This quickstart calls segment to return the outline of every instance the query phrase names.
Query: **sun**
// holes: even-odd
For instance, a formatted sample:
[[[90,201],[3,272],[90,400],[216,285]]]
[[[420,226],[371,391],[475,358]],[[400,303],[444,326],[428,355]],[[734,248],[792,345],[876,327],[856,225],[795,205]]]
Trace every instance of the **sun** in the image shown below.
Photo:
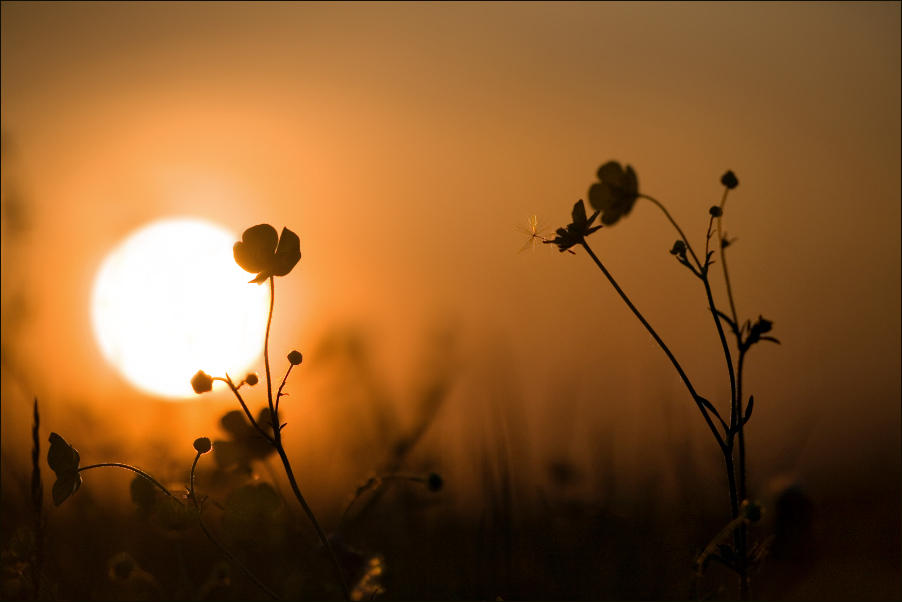
[[[194,397],[189,378],[199,370],[215,375],[231,374],[238,376],[260,357],[263,348],[269,301],[268,287],[248,284],[248,274],[235,263],[231,247],[240,237],[209,221],[192,218],[170,218],[150,223],[133,232],[106,256],[97,274],[92,291],[91,312],[93,331],[103,356],[134,386],[149,393],[169,398]]]

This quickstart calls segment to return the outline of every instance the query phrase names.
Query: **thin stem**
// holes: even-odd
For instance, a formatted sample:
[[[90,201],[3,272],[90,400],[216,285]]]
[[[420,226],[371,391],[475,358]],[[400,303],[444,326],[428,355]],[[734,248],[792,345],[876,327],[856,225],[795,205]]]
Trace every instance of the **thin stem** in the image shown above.
[[[234,556],[214,537],[198,514],[198,521],[203,531],[208,538],[220,551],[224,555],[241,569],[243,573],[247,576],[265,593],[273,600],[279,601],[281,599],[267,587],[239,560]]]
[[[733,321],[738,327],[737,313],[735,307],[725,256],[725,250],[723,244],[724,237],[722,228],[723,210],[729,192],[729,188],[725,188],[721,203],[720,204],[721,214],[717,219],[717,228],[719,241],[721,262],[724,274],[725,283]]]
[[[300,491],[292,470],[286,453],[280,441],[276,441],[276,449],[279,454],[285,468],[288,479],[294,493],[315,529],[324,547],[329,553],[333,566],[333,568],[340,582],[346,600],[351,600],[351,596],[339,563],[334,551],[330,544],[326,535],[312,511]]]
[[[718,442],[722,450],[726,450],[724,439],[719,433],[701,400],[678,361],[660,337],[630,300],[584,240],[581,244],[615,289],[623,300],[649,332],[671,361],[703,415],[708,425]]]
[[[201,506],[196,494],[195,487],[195,473],[198,462],[203,453],[198,451],[191,468],[189,482],[189,493],[198,512],[197,517],[199,523],[203,531],[208,538],[220,551],[224,555],[241,569],[260,589],[274,600],[279,600],[281,599],[268,588],[239,560],[230,553],[213,535],[206,526],[201,517]]]
[[[226,378],[213,377],[214,380],[221,380],[227,384],[237,398],[240,404],[251,424],[261,435],[268,443],[273,444],[273,437],[266,433],[252,415],[246,403],[243,399],[240,393],[227,373],[226,374]]]
[[[339,563],[326,535],[308,504],[301,493],[293,473],[288,457],[281,440],[281,429],[276,407],[273,401],[270,365],[268,344],[274,307],[274,276],[270,276],[270,305],[264,345],[264,355],[268,401],[272,416],[273,424],[273,435],[271,443],[275,448],[281,459],[290,484],[295,495],[314,527],[324,547],[329,553],[334,569],[342,588],[346,600],[351,600],[351,596]]]
[[[196,467],[200,458],[202,454],[201,452],[198,452],[195,458],[191,468],[189,479],[189,493],[194,503],[196,509],[200,511],[200,505],[197,499],[195,492],[195,475]]]
[[[707,276],[707,271],[708,265],[706,252],[706,263],[703,265],[699,260],[687,238],[682,230],[664,206],[659,201],[654,198],[644,194],[638,195],[652,202],[659,207],[678,232],[699,268],[706,291],[709,302],[727,359],[731,384],[731,427],[735,426],[736,399],[735,378],[733,367],[728,347],[726,343],[719,317],[716,312],[710,287]],[[709,233],[708,240],[710,237],[710,223],[709,226]],[[718,438],[720,440],[723,448],[723,442]]]
[[[264,343],[264,356],[267,387],[268,402],[270,410],[272,414],[272,419],[277,424],[273,424],[273,428],[276,435],[276,440],[278,440],[278,418],[274,404],[272,394],[271,377],[268,346],[274,305],[274,276],[270,276],[269,280],[270,286],[270,305]]]
[[[738,492],[740,501],[747,500],[746,483],[746,469],[744,427],[742,412],[743,399],[742,394],[742,381],[744,361],[747,348],[740,348],[737,372],[737,404],[740,416],[740,426],[738,432],[739,461]],[[748,576],[747,556],[748,534],[748,526],[744,523],[739,530],[740,542],[738,549],[738,565],[740,581],[740,599],[745,600],[750,600],[750,586]]]
[[[136,473],[152,483],[167,495],[184,507],[184,504],[169,490],[152,476],[140,469],[123,463],[100,463],[78,468],[78,472],[101,467],[116,467],[125,469]]]
[[[638,196],[646,199],[652,202],[659,207],[678,232],[696,263],[700,270],[702,268],[702,264],[695,253],[688,239],[685,235],[682,230],[664,206],[659,201],[654,198],[644,194],[639,194]]]
[[[739,496],[741,501],[746,499],[746,477],[745,454],[744,427],[742,414],[743,410],[742,381],[744,362],[746,351],[745,349],[740,349],[738,362],[737,377],[737,405],[740,416],[740,426],[738,430],[739,464],[739,477],[738,488]]]
[[[276,411],[278,411],[280,399],[283,394],[283,389],[287,382],[288,377],[291,371],[295,364],[289,364],[289,367],[278,389],[275,401],[275,407]]]
[[[718,333],[722,346],[728,369],[731,389],[731,416],[730,427],[735,428],[741,418],[737,417],[736,396],[736,379],[729,348],[721,322],[721,319],[717,312],[713,297],[712,291],[708,277],[708,270],[709,264],[706,264],[702,270],[702,279],[705,289],[709,305]]]

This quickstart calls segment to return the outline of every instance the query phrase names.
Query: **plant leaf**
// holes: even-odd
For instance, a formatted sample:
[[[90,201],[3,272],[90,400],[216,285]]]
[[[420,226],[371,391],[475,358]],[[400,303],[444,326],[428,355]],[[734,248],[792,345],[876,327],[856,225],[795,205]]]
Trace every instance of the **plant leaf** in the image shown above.
[[[748,422],[752,414],[754,403],[754,396],[750,396],[743,421],[743,425]]]

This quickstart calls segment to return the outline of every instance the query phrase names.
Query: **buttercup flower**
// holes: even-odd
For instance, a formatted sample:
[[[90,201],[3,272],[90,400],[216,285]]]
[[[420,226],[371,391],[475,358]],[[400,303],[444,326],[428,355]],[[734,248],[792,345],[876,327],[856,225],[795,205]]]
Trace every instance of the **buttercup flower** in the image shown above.
[[[589,200],[592,207],[602,213],[601,222],[605,225],[612,225],[631,211],[639,194],[637,177],[632,167],[627,165],[625,171],[617,161],[610,161],[600,167],[597,173],[600,182],[592,185],[589,191]]]
[[[247,229],[242,236],[242,241],[233,244],[233,252],[236,263],[244,270],[258,275],[250,283],[261,284],[272,276],[285,276],[291,271],[301,258],[299,239],[297,235],[284,227],[280,238],[273,226],[267,224],[261,224]]]
[[[567,251],[571,247],[582,243],[585,237],[600,229],[601,225],[593,227],[591,226],[600,213],[597,211],[588,219],[583,200],[579,200],[574,206],[572,213],[573,222],[564,228],[557,229],[556,236],[553,240],[543,241],[547,244],[556,244],[561,252]]]
[[[76,449],[65,441],[65,439],[56,433],[51,433],[49,438],[50,446],[47,457],[48,464],[57,477],[52,489],[52,497],[55,505],[60,506],[66,499],[80,488],[82,481],[79,471],[80,456]]]

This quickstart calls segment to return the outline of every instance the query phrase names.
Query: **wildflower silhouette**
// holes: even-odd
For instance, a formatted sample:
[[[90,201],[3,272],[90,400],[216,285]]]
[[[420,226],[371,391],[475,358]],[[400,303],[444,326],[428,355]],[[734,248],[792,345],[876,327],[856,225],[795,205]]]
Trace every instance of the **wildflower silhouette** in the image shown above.
[[[600,167],[597,173],[600,181],[589,188],[589,200],[596,212],[588,219],[582,199],[574,205],[571,224],[557,230],[557,238],[544,242],[557,245],[561,251],[570,251],[576,245],[582,246],[627,305],[667,355],[702,414],[724,456],[729,488],[732,520],[697,559],[699,577],[709,559],[715,559],[737,573],[740,583],[740,599],[750,599],[749,571],[764,557],[765,544],[748,546],[748,524],[760,519],[760,506],[746,498],[744,427],[751,417],[755,398],[751,397],[743,411],[742,381],[745,356],[752,345],[764,340],[779,343],[778,339],[765,335],[772,330],[772,322],[760,316],[753,325],[748,319],[740,327],[735,307],[725,254],[725,249],[733,242],[723,234],[722,223],[727,193],[738,186],[738,179],[732,171],[727,171],[720,180],[725,188],[720,205],[711,206],[703,260],[696,254],[684,232],[662,204],[652,197],[639,192],[637,176],[630,165],[624,169],[617,161],[610,161]],[[715,406],[697,392],[676,357],[618,284],[587,243],[585,238],[599,228],[591,226],[600,212],[602,224],[610,226],[629,213],[639,198],[647,199],[659,208],[681,236],[668,251],[702,282],[724,355],[730,383],[730,408],[729,423],[720,416]],[[730,316],[717,309],[709,278],[709,270],[715,250],[709,248],[717,220],[717,239],[730,309]],[[735,366],[723,326],[725,322],[734,334],[738,358]],[[731,536],[733,540],[733,548],[720,542]]]
[[[209,438],[201,437],[194,441],[193,446],[197,453],[190,471],[189,484],[186,498],[193,503],[189,507],[171,491],[147,472],[128,464],[107,462],[80,467],[80,453],[61,436],[54,432],[48,437],[51,444],[47,457],[48,465],[56,472],[57,479],[53,487],[54,504],[58,506],[79,489],[82,483],[81,472],[99,468],[121,468],[137,474],[137,479],[131,483],[131,497],[138,507],[139,515],[146,516],[154,512],[166,529],[183,531],[197,524],[219,551],[237,566],[265,593],[273,600],[279,600],[278,596],[269,589],[237,558],[233,555],[217,540],[204,523],[202,516],[204,499],[199,498],[195,489],[195,472],[200,457],[213,449]],[[156,490],[161,491],[166,497],[160,500]]]
[[[632,167],[627,165],[625,171],[617,161],[610,161],[600,167],[597,173],[600,182],[592,185],[589,191],[589,201],[591,206],[602,213],[601,222],[605,225],[613,225],[622,217],[630,213],[639,195],[638,190],[638,180]]]
[[[233,244],[233,252],[236,263],[246,271],[258,274],[250,283],[261,284],[272,276],[286,276],[301,259],[300,243],[298,235],[284,227],[280,238],[277,234],[275,228],[268,224],[261,224],[245,230],[242,236],[242,241]]]
[[[60,506],[66,499],[80,488],[82,481],[79,471],[80,455],[64,438],[55,433],[51,433],[49,440],[50,444],[47,460],[50,467],[55,473],[57,478],[52,489],[52,497],[55,505]]]
[[[242,268],[257,275],[250,283],[260,284],[268,279],[270,284],[270,305],[264,347],[268,405],[255,420],[239,391],[243,385],[255,386],[259,380],[256,374],[249,374],[236,385],[227,373],[224,377],[212,376],[200,369],[190,380],[193,389],[198,395],[211,391],[213,382],[218,380],[226,383],[239,401],[243,412],[230,412],[223,420],[223,426],[233,437],[234,441],[217,441],[215,448],[207,437],[195,439],[194,448],[197,454],[191,468],[187,499],[193,504],[187,505],[151,475],[138,468],[123,463],[103,463],[80,467],[80,457],[77,451],[58,434],[51,433],[48,463],[58,477],[53,488],[54,503],[58,506],[79,489],[82,483],[81,471],[103,467],[117,467],[136,473],[140,479],[133,482],[131,488],[132,497],[142,515],[156,514],[166,528],[184,530],[197,523],[210,540],[229,560],[233,562],[270,598],[278,600],[277,596],[258,579],[213,536],[202,520],[204,499],[198,497],[195,490],[195,470],[201,456],[214,449],[217,463],[246,463],[251,459],[265,457],[274,451],[279,454],[293,491],[313,524],[325,548],[329,551],[336,574],[346,599],[350,599],[350,594],[337,560],[326,536],[300,492],[281,439],[282,430],[286,425],[278,422],[278,407],[283,388],[293,367],[301,363],[301,354],[295,350],[288,355],[290,365],[274,401],[268,349],[274,302],[274,277],[287,275],[301,259],[299,238],[291,231],[284,227],[280,238],[272,226],[262,223],[246,230],[233,247],[235,261]],[[157,489],[167,497],[160,500]]]
[[[600,225],[592,227],[592,224],[598,216],[601,211],[597,211],[589,218],[587,218],[584,202],[580,200],[574,206],[572,213],[573,222],[562,228],[557,229],[556,234],[558,235],[552,240],[546,240],[545,243],[557,245],[560,251],[563,252],[578,244],[583,244],[586,237],[603,227]]]
[[[317,533],[323,546],[329,553],[335,573],[346,599],[350,599],[351,594],[339,563],[326,535],[300,490],[282,442],[282,432],[287,423],[281,423],[279,419],[279,404],[291,370],[302,363],[302,353],[293,350],[288,355],[289,367],[274,397],[269,355],[269,342],[275,298],[275,276],[284,276],[290,273],[301,257],[299,237],[289,229],[283,228],[281,237],[277,236],[275,228],[268,224],[260,224],[247,229],[242,235],[242,240],[232,245],[235,262],[246,271],[258,274],[250,283],[261,284],[268,279],[270,286],[270,305],[264,343],[264,359],[268,408],[262,411],[259,419],[255,419],[238,389],[244,384],[254,385],[258,378],[253,374],[237,385],[227,373],[224,377],[208,376],[201,370],[192,379],[192,386],[197,394],[209,391],[213,380],[225,382],[236,397],[251,427],[262,440],[262,444],[269,446],[278,453],[287,477],[294,493]],[[228,415],[233,434],[238,434],[247,425],[236,411]],[[248,446],[233,446],[232,451],[240,451]],[[261,454],[261,450],[252,450],[250,455]]]

